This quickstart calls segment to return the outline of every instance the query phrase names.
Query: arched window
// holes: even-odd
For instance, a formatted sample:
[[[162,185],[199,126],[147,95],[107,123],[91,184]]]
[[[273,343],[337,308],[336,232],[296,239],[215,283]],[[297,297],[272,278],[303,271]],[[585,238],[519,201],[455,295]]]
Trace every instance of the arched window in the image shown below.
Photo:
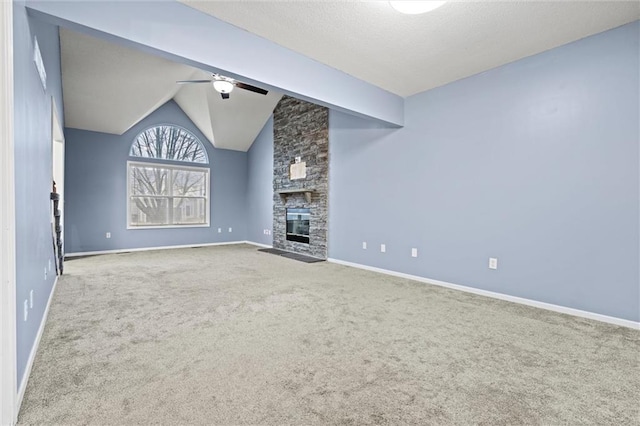
[[[205,148],[195,135],[181,127],[169,125],[160,125],[145,130],[134,139],[130,152],[130,157],[136,157],[141,160],[128,161],[128,227],[132,229],[162,227],[209,226],[209,173],[208,160]],[[144,162],[143,159],[153,159],[153,162]]]
[[[168,160],[207,164],[208,160],[206,152],[201,142],[190,132],[180,127],[171,125],[161,125],[149,128],[138,135],[135,139],[131,147],[130,156]]]

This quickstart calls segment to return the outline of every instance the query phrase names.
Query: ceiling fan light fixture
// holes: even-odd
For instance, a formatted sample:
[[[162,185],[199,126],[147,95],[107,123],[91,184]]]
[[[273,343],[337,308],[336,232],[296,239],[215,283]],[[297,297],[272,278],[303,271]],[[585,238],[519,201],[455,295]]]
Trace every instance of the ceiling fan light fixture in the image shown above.
[[[438,8],[445,4],[447,0],[443,1],[434,1],[431,0],[427,1],[389,1],[389,4],[397,11],[404,14],[420,14],[429,12]]]
[[[230,82],[226,80],[214,80],[212,83],[215,90],[219,92],[220,93],[226,94],[230,93],[233,89],[234,87],[233,83]]]

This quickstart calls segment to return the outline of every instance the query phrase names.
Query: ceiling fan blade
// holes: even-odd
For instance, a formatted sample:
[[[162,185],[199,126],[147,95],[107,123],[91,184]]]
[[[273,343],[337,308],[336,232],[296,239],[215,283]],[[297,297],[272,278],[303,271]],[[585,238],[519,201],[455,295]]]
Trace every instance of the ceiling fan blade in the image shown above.
[[[223,99],[229,99],[230,96],[229,93],[221,93],[222,100]]]
[[[200,83],[211,83],[212,80],[181,80],[183,81],[178,81],[175,83],[181,84]]]
[[[237,82],[236,81],[235,86],[242,89],[251,91],[260,94],[265,95],[269,92],[267,90],[254,86],[245,83]]]

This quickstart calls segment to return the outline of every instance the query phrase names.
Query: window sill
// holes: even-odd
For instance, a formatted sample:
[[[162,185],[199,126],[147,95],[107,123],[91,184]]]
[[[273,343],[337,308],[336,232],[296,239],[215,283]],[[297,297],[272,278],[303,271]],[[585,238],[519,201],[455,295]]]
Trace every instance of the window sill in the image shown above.
[[[128,225],[126,230],[135,230],[156,229],[170,229],[193,228],[201,228],[210,227],[210,224],[195,224],[193,225],[165,225],[143,226],[132,226]]]

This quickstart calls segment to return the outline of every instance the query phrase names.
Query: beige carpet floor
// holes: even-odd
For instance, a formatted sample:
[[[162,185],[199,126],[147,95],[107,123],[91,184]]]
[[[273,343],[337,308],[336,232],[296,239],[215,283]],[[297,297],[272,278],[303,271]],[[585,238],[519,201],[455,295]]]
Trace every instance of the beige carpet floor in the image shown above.
[[[66,262],[65,276],[60,279],[19,417],[20,424],[91,424],[114,425],[155,424],[250,424],[263,425],[362,424],[503,425],[546,424],[634,425],[640,423],[640,332],[324,262],[308,264],[265,253],[247,245],[226,246],[94,256]]]

